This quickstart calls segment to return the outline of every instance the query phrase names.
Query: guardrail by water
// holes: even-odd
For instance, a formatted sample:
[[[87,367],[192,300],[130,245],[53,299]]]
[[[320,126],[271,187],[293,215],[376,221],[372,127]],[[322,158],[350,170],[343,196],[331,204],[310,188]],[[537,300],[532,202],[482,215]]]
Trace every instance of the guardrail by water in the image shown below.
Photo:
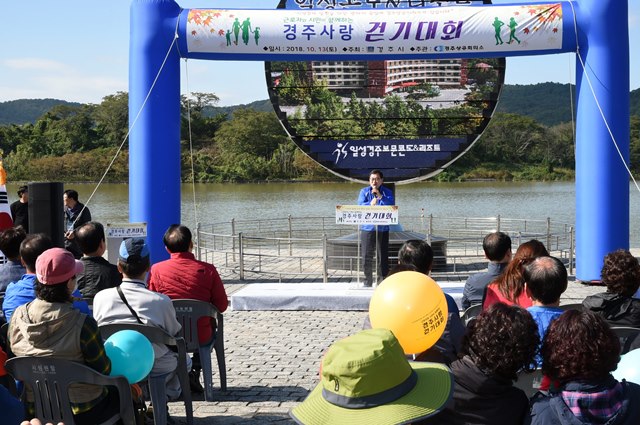
[[[335,249],[344,244],[350,235],[357,235],[357,226],[337,225],[334,217],[297,217],[289,216],[284,218],[248,220],[234,220],[207,224],[199,223],[196,232],[196,254],[199,259],[214,264],[222,274],[242,281],[261,279],[266,280],[289,281],[316,279],[326,281],[354,280],[361,276],[361,265],[357,237],[353,241],[353,249]],[[478,218],[466,217],[439,217],[422,214],[418,216],[402,216],[401,227],[403,232],[412,232],[432,245],[436,254],[434,261],[441,265],[437,273],[463,273],[470,270],[469,265],[487,265],[481,243],[485,235],[494,231],[501,231],[511,235],[514,252],[520,243],[533,239],[543,242],[551,254],[563,260],[572,275],[574,264],[574,225],[553,222],[549,217],[543,220],[527,219],[514,219],[499,217]],[[390,251],[390,261],[395,262],[396,256]],[[444,249],[435,249],[438,243]]]

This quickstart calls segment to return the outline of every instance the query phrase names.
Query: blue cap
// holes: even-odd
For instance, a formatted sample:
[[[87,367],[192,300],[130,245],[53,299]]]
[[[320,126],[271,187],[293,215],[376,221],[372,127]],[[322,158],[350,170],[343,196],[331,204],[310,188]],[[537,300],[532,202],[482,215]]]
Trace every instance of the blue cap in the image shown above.
[[[119,260],[130,264],[138,262],[145,258],[149,257],[149,249],[144,238],[135,237],[124,240],[121,244],[119,250]]]

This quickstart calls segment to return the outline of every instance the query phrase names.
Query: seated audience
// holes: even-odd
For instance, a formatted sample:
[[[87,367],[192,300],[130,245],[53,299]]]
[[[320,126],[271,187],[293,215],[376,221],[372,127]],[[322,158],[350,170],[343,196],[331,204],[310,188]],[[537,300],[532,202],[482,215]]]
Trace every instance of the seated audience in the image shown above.
[[[616,369],[619,360],[620,344],[618,338],[603,318],[589,311],[568,310],[551,324],[543,341],[542,350],[543,363],[542,370],[545,375],[560,383],[560,389],[551,391],[549,396],[537,395],[532,400],[531,425],[590,424],[630,425],[640,423],[640,386],[626,381],[618,382],[610,373]]]
[[[535,259],[524,268],[523,276],[525,281],[526,292],[532,301],[533,305],[527,309],[537,323],[539,335],[543,338],[550,323],[562,314],[563,310],[559,308],[561,295],[567,288],[567,271],[563,263],[555,257],[543,256]],[[538,365],[541,365],[542,359],[539,353],[536,357]]]
[[[0,387],[4,387],[12,394],[18,396],[17,391],[14,380],[8,373],[5,368],[5,364],[8,358],[7,351],[6,353],[7,347],[0,347]]]
[[[535,367],[535,355],[538,349],[539,341],[537,326],[530,315],[521,307],[497,303],[479,314],[475,320],[469,323],[462,345],[461,358],[450,365],[455,380],[454,393],[454,405],[444,411],[442,423],[466,425],[481,424],[519,425],[527,422],[529,411],[529,402],[527,394],[512,385],[519,371],[532,371]]]
[[[441,338],[431,347],[420,353],[414,354],[407,355],[408,360],[443,363],[448,365],[457,358],[453,351],[452,345],[449,341],[449,337]],[[397,273],[408,271],[419,272],[414,265],[406,264],[399,264],[389,273],[388,277]],[[371,324],[369,315],[367,315],[364,322],[363,329],[371,329]],[[460,334],[460,335],[464,335],[464,326]],[[460,336],[460,344],[462,338]]]
[[[214,265],[196,259],[192,252],[193,248],[192,234],[188,227],[175,224],[170,226],[164,234],[163,241],[166,249],[170,254],[170,259],[154,264],[150,271],[149,278],[149,289],[166,295],[171,299],[193,299],[213,304],[221,313],[227,310],[228,304],[228,298],[220,277]],[[200,382],[201,366],[199,352],[193,354],[193,369],[189,374],[192,392],[202,393],[204,390]],[[198,320],[198,337],[201,344],[206,345],[212,340],[214,328],[209,317],[203,317]]]
[[[442,335],[433,347],[420,355],[416,356],[416,360],[423,361],[433,361],[445,363],[449,363],[456,359],[465,330],[461,320],[459,310],[455,301],[450,295],[443,293],[447,302],[448,312],[447,324]],[[401,247],[398,254],[398,265],[392,272],[392,274],[401,271],[415,271],[429,276],[433,263],[433,250],[427,242],[420,240],[408,240]],[[363,325],[363,329],[372,328],[368,315]]]
[[[74,308],[71,302],[71,294],[75,286],[75,277],[83,268],[82,263],[76,261],[71,253],[61,248],[52,248],[43,252],[38,258],[35,265],[37,279],[35,283],[36,299],[16,308],[9,325],[8,336],[11,351],[17,356],[43,356],[66,359],[79,362],[88,366],[107,376],[111,370],[111,362],[107,356],[94,319]],[[119,411],[118,397],[116,391],[110,391],[105,387],[81,383],[71,385],[69,396],[74,414],[74,422],[79,425],[91,425],[103,422]],[[33,417],[33,394],[27,386],[26,398],[29,416]]]
[[[171,335],[177,335],[181,327],[176,317],[176,313],[170,299],[165,295],[154,292],[147,289],[146,278],[150,265],[150,252],[148,246],[143,238],[131,238],[123,241],[120,246],[118,263],[117,267],[124,277],[121,284],[115,288],[108,288],[97,293],[94,299],[93,308],[94,316],[99,326],[112,323],[138,323],[151,326],[159,327]],[[155,375],[168,373],[166,389],[167,396],[173,401],[181,395],[181,387],[176,373],[177,363],[177,354],[164,345],[153,344],[155,359],[151,373]]]
[[[0,266],[0,295],[4,294],[9,283],[19,280],[25,272],[25,268],[20,259],[20,245],[26,237],[26,233],[22,227],[15,227],[6,229],[0,232],[0,249],[8,261]]]
[[[449,363],[457,358],[465,328],[460,317],[459,309],[454,299],[450,295],[445,292],[444,294],[447,302],[448,312],[447,323],[444,331],[441,337],[436,343],[434,348],[440,351]],[[398,254],[398,265],[407,265],[415,267],[416,271],[426,275],[430,275],[433,265],[433,251],[430,245],[426,241],[420,240],[408,240],[400,248]]]
[[[83,254],[81,260],[84,265],[84,272],[78,276],[78,289],[82,294],[83,297],[93,298],[97,292],[103,289],[115,287],[119,285],[122,280],[122,276],[118,271],[117,266],[110,263],[103,257],[106,250],[106,245],[104,229],[103,225],[98,222],[88,222],[79,227],[75,232],[75,239]]]
[[[628,250],[618,250],[606,255],[601,272],[602,283],[606,285],[608,291],[585,297],[583,306],[604,318],[612,326],[621,326],[640,327],[640,299],[632,298],[640,285],[640,265],[638,261]]]
[[[36,264],[37,258],[45,251],[54,247],[53,243],[49,237],[42,233],[40,234],[31,234],[27,236],[20,246],[20,253],[21,259],[26,268],[26,273],[17,281],[10,284],[7,288],[2,308],[8,323],[15,309],[20,306],[36,299],[36,285],[37,287]],[[86,302],[81,299],[81,293],[77,290],[73,290],[72,295],[72,305],[81,312],[91,316],[91,312]]]
[[[532,304],[524,289],[524,284],[523,271],[524,267],[536,258],[542,256],[549,256],[549,253],[541,242],[537,240],[531,240],[520,245],[517,250],[512,260],[502,274],[493,282],[488,285],[483,304],[483,309],[486,309],[493,304],[497,302],[501,302],[510,305],[518,305],[524,308],[530,307]]]
[[[461,304],[462,308],[466,309],[475,304],[482,304],[484,293],[488,284],[494,281],[504,270],[510,262],[512,255],[512,246],[510,237],[506,234],[502,232],[494,232],[485,236],[483,240],[483,249],[485,256],[489,261],[486,272],[479,273],[469,276],[464,286]]]
[[[453,385],[451,374],[446,366],[435,363],[407,361],[402,348],[393,333],[386,329],[378,328],[365,330],[336,342],[329,348],[323,357],[320,369],[320,382],[304,401],[290,411],[290,416],[299,424],[317,425],[324,424],[340,425],[365,424],[442,424],[439,413],[450,402]]]

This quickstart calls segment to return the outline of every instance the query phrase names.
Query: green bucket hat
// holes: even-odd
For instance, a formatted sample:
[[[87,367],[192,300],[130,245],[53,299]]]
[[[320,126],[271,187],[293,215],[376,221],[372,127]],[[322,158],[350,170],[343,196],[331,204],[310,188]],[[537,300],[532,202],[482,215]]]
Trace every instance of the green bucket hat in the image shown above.
[[[297,423],[309,425],[322,424],[365,424],[369,425],[396,424],[406,424],[429,417],[441,411],[451,398],[453,389],[453,378],[449,369],[443,364],[407,361],[401,345],[391,331],[380,328],[368,329],[334,343],[327,352],[322,361],[319,384],[301,404],[292,409],[290,415]]]

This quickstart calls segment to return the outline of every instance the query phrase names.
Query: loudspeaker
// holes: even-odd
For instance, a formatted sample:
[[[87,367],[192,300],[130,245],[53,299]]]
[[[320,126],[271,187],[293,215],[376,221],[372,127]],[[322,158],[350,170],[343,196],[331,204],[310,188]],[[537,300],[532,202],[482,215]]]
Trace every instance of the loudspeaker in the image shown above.
[[[56,247],[64,247],[64,217],[63,194],[63,183],[57,182],[45,182],[41,183],[28,183],[29,198],[28,207],[29,229],[30,233],[44,233],[50,237]]]

